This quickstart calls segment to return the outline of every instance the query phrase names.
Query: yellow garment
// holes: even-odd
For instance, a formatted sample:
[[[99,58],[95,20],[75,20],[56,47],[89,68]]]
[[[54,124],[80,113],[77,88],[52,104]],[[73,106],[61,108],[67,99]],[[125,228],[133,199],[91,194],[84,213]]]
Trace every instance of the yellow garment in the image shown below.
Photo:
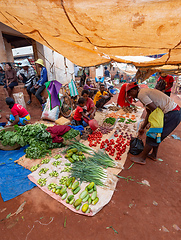
[[[148,121],[150,124],[151,125],[149,129],[146,134],[147,136],[152,138],[157,139],[158,144],[160,141],[161,143],[161,134],[163,130],[164,120],[164,114],[162,110],[158,107],[149,115]]]
[[[101,95],[105,96],[105,95],[109,94],[105,91],[103,91],[103,95],[100,91],[98,91],[95,96],[93,101],[96,106],[96,102],[100,100],[101,99]]]
[[[25,116],[26,120],[29,121],[31,120],[31,118],[29,114]]]

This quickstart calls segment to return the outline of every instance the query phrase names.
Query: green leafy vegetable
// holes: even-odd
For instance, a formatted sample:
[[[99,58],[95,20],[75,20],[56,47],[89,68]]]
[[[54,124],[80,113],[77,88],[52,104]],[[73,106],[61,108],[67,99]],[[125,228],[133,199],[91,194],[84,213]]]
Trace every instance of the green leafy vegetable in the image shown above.
[[[66,140],[74,138],[80,134],[81,133],[77,130],[75,130],[71,128],[68,132],[65,133],[62,137]]]
[[[103,121],[109,124],[114,125],[114,124],[116,120],[115,118],[110,117],[108,118],[107,118]]]

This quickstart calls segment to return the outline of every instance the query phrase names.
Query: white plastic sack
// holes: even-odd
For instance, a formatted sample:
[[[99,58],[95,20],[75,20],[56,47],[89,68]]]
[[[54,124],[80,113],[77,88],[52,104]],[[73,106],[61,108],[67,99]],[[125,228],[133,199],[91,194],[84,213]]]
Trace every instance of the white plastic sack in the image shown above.
[[[60,111],[59,106],[54,107],[51,111],[50,108],[50,100],[48,97],[46,104],[46,105],[42,113],[42,114],[41,118],[45,120],[56,121],[59,117]]]
[[[20,104],[21,105],[25,108],[26,108],[25,99],[24,101],[24,96],[23,92],[18,92],[20,93],[14,93],[13,96],[16,104]]]

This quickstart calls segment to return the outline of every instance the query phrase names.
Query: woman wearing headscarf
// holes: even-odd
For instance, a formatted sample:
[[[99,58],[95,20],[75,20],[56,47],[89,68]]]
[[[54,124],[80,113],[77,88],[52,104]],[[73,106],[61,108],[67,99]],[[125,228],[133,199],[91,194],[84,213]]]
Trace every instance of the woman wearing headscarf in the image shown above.
[[[11,109],[11,113],[10,115],[6,115],[6,118],[11,124],[7,126],[21,125],[20,126],[26,125],[30,120],[30,115],[28,111],[21,105],[19,104],[15,104],[15,102],[13,98],[7,97],[6,99],[6,103],[9,107]]]
[[[126,107],[131,105],[132,103],[132,97],[129,97],[127,96],[126,87],[128,84],[129,83],[124,83],[126,84],[123,84],[120,90],[117,101],[117,105],[118,105],[122,107]]]

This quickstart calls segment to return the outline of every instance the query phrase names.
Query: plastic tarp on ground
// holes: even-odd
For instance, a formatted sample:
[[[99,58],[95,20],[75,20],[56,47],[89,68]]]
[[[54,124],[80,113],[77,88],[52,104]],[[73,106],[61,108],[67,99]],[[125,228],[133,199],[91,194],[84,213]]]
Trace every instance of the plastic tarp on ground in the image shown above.
[[[27,176],[31,173],[31,171],[25,168],[14,162],[24,155],[25,155],[24,151],[24,147],[18,150],[8,151],[6,151],[0,150],[0,192],[2,197],[4,201],[7,201],[31,189],[36,185],[29,180]]]
[[[5,24],[27,36],[34,39],[66,57],[74,63],[80,66],[92,66],[108,62],[112,60],[119,62],[132,62],[132,61],[121,59],[120,56],[145,56],[159,54],[166,54],[164,56],[151,62],[137,64],[137,66],[150,66],[150,64],[156,66],[166,64],[181,64],[181,50],[180,46],[181,42],[180,36],[181,22],[181,7],[180,0],[174,0],[170,1],[166,0],[99,0],[41,0],[37,1],[31,0],[2,0],[1,4],[0,21]]]

